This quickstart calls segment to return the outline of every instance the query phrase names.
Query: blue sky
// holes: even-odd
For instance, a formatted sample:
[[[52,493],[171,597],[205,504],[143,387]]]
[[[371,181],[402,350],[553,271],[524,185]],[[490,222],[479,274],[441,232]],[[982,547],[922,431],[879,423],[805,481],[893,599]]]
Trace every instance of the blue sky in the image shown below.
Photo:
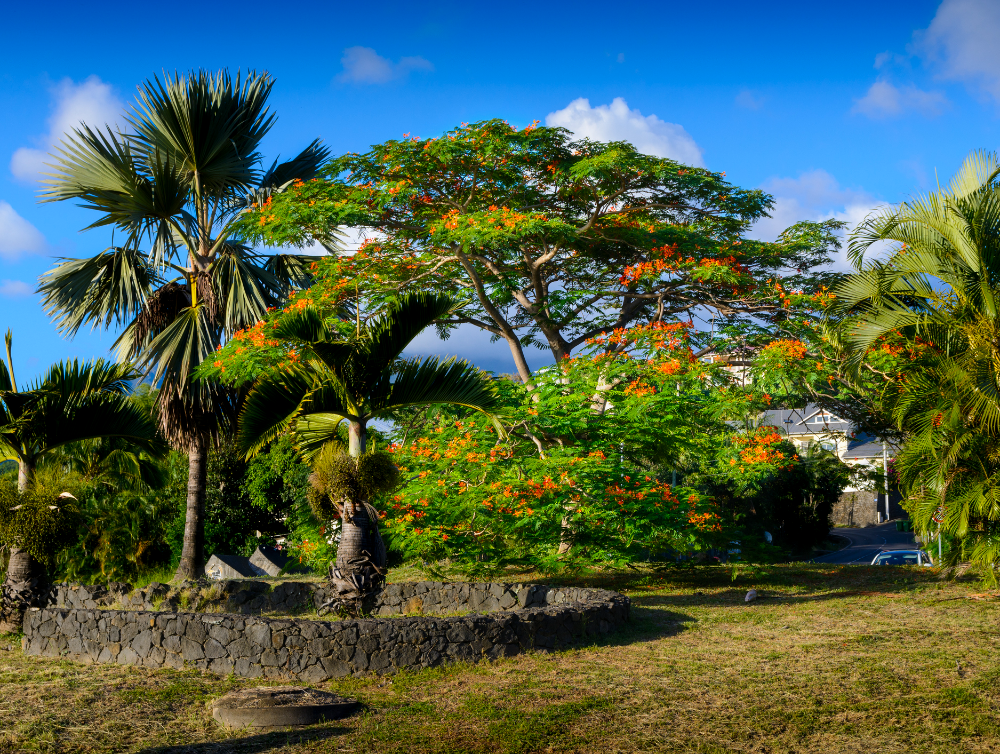
[[[113,122],[144,79],[162,71],[230,68],[267,70],[277,78],[271,104],[280,119],[264,144],[266,156],[290,155],[319,136],[336,152],[364,150],[368,145],[405,134],[432,136],[459,124],[497,116],[522,125],[536,119],[596,138],[630,139],[645,151],[721,170],[737,185],[767,189],[778,198],[774,216],[755,230],[766,238],[798,220],[836,217],[854,224],[875,206],[905,199],[948,179],[971,149],[995,150],[1000,97],[1000,4],[997,0],[869,2],[835,4],[714,2],[496,4],[176,3],[159,15],[162,5],[103,3],[34,6],[27,2],[4,11],[0,109],[0,324],[15,333],[15,366],[22,381],[59,358],[106,356],[113,334],[87,331],[69,342],[58,336],[33,292],[37,278],[59,256],[87,256],[101,251],[111,240],[103,231],[78,232],[94,218],[69,204],[37,204],[38,169],[50,147],[73,124]],[[427,337],[418,350],[458,353],[501,372],[512,369],[506,345],[464,332],[443,345]]]

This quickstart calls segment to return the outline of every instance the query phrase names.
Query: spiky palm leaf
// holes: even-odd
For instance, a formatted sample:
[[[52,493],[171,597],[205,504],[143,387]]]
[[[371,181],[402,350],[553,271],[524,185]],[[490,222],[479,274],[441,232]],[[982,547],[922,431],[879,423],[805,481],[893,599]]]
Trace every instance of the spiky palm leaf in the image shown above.
[[[869,217],[853,234],[849,249],[859,269],[838,288],[837,308],[856,366],[884,335],[901,336],[911,343],[923,343],[910,368],[900,375],[886,405],[907,437],[897,463],[915,525],[927,536],[937,530],[932,518],[940,506],[947,508],[943,529],[964,543],[959,549],[985,567],[987,578],[994,579],[1000,560],[1000,436],[1000,164],[994,154],[977,153],[970,156],[947,188]],[[876,242],[896,243],[895,249],[885,261],[865,261],[865,255]]]
[[[429,324],[455,307],[455,302],[443,296],[419,294],[404,298],[347,341],[325,325],[319,313],[309,307],[285,316],[274,335],[297,342],[304,350],[303,364],[290,369],[282,369],[257,381],[240,415],[239,441],[243,452],[252,457],[283,431],[292,431],[302,454],[311,458],[327,443],[337,438],[337,426],[345,420],[363,429],[371,419],[388,416],[396,409],[413,405],[446,404],[460,405],[488,413],[496,404],[496,390],[485,374],[465,361],[429,359],[399,359],[404,348]]]

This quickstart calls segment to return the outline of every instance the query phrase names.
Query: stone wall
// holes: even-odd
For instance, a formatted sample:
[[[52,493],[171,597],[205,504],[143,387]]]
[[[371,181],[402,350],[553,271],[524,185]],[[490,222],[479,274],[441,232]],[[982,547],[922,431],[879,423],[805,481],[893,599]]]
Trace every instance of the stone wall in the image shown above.
[[[609,633],[629,620],[629,598],[608,590],[498,584],[440,584],[423,582],[391,585],[379,595],[377,611],[380,616],[423,611],[455,612],[483,609],[497,613],[456,617],[409,617],[332,621],[262,617],[212,613],[162,612],[61,608],[32,608],[25,614],[23,646],[26,654],[66,658],[86,662],[132,664],[147,667],[195,667],[222,674],[316,682],[338,677],[430,667],[451,662],[501,658],[532,650],[549,651]]]
[[[831,513],[831,521],[835,527],[843,527],[860,528],[878,525],[878,519],[875,496],[873,492],[867,491],[842,492]]]
[[[89,609],[108,607],[159,612],[208,612],[256,615],[275,613],[290,615],[316,610],[334,595],[325,583],[284,581],[278,583],[253,580],[231,580],[214,582],[186,582],[174,587],[156,583],[135,591],[127,584],[93,585],[55,584],[46,607]],[[588,601],[592,595],[612,594],[603,590],[523,584],[493,583],[470,583],[407,582],[388,585],[364,601],[361,612],[374,616],[409,614],[449,614],[476,611],[491,612],[567,602]]]

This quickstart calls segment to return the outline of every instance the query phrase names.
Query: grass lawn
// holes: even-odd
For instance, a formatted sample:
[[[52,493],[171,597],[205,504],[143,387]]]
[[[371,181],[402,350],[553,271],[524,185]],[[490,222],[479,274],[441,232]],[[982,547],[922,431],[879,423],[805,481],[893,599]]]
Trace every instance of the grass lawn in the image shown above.
[[[318,687],[361,699],[366,712],[349,719],[292,732],[226,734],[211,718],[208,701],[232,689],[260,683],[193,671],[149,670],[24,657],[14,636],[0,638],[0,677],[0,752],[65,752],[581,752],[917,752],[1000,751],[1000,600],[971,581],[941,583],[931,569],[816,565],[786,565],[736,573],[721,565],[686,573],[606,575],[584,581],[621,590],[633,599],[633,625],[604,643],[550,655],[529,655],[495,663],[325,683]],[[759,602],[744,605],[744,595],[751,586],[762,592]]]

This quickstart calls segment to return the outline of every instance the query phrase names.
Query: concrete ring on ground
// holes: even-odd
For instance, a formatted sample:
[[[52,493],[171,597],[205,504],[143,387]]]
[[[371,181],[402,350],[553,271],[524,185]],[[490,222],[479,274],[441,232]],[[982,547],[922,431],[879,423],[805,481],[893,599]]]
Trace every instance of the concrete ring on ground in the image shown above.
[[[166,612],[59,608],[32,608],[25,613],[23,646],[27,655],[58,657],[85,662],[111,663],[151,667],[193,668],[251,678],[284,679],[310,684],[341,677],[393,673],[455,663],[498,659],[532,651],[547,652],[603,637],[629,621],[630,600],[612,590],[520,584],[487,584],[418,582],[389,585],[375,597],[367,614],[379,617],[334,621],[221,613]]]
[[[226,727],[235,729],[244,728],[268,729],[310,725],[331,720],[340,719],[354,713],[360,709],[360,704],[355,700],[342,698],[334,694],[313,689],[287,686],[283,687],[260,687],[233,692],[213,702],[213,717]]]

